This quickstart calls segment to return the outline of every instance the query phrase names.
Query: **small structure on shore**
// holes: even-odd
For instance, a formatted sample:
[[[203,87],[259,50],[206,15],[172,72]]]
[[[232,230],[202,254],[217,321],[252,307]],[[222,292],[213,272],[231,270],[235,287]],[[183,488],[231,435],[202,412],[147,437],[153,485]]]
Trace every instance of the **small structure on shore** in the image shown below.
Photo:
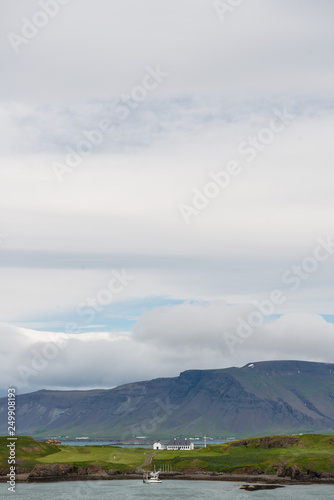
[[[167,450],[194,450],[194,443],[188,439],[178,439],[174,438],[174,439],[170,441],[167,445]]]
[[[156,450],[164,450],[165,448],[164,444],[163,444],[159,441],[155,442],[153,445],[153,449]]]
[[[59,440],[53,439],[50,439],[43,441],[48,444],[60,445],[61,443],[61,441]]]

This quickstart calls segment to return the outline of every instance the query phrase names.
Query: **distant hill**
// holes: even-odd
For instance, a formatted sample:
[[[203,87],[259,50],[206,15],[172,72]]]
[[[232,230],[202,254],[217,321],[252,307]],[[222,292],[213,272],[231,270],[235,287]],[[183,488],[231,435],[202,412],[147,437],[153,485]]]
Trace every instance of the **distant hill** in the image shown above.
[[[17,396],[17,424],[18,434],[27,434],[35,437],[66,435],[71,436],[108,437],[126,439],[136,436],[145,436],[162,439],[178,436],[192,437],[205,435],[219,437],[244,437],[257,435],[303,433],[334,433],[334,364],[294,361],[270,361],[249,364],[241,368],[185,371],[175,378],[163,378],[128,384],[109,390],[75,391],[41,391]],[[7,398],[0,398],[0,434],[7,434],[6,416],[7,412]]]

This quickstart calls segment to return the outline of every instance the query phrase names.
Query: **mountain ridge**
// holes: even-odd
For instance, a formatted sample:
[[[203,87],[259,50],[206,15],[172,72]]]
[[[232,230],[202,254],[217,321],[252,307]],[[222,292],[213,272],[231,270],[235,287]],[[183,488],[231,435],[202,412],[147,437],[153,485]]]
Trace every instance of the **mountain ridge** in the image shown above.
[[[65,391],[42,390],[17,396],[17,422],[18,432],[34,436],[67,435],[71,436],[108,437],[119,439],[128,439],[140,435],[161,439],[176,436],[202,435],[243,437],[258,435],[315,432],[334,433],[334,364],[293,360],[251,362],[242,367],[236,367],[206,370],[186,370],[176,377],[155,379],[126,384],[110,389],[100,389]],[[7,398],[0,398],[0,416],[6,412]],[[5,418],[0,418],[0,433],[6,434]]]

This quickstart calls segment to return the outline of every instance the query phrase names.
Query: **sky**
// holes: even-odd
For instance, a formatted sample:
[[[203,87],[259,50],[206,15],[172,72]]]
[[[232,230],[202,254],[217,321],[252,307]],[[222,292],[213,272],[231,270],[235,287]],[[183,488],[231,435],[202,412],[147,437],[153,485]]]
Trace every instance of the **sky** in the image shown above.
[[[1,7],[0,156],[0,294],[0,396],[11,386],[23,393],[44,389],[76,389],[109,388],[130,382],[161,377],[174,377],[184,370],[224,368],[263,360],[294,359],[333,363],[334,331],[333,275],[334,267],[333,195],[334,65],[333,1],[327,0],[112,0],[2,0]]]

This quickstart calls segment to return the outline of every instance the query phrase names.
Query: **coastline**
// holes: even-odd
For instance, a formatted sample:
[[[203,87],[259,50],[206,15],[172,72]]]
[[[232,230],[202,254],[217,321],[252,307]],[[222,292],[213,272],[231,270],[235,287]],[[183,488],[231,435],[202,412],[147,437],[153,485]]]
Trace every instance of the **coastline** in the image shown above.
[[[302,475],[299,479],[288,477],[281,477],[276,475],[258,474],[240,474],[226,473],[204,472],[161,472],[160,476],[162,480],[210,481],[223,481],[247,483],[254,483],[284,485],[329,484],[334,484],[334,477],[318,477],[307,475]],[[80,471],[73,469],[63,473],[49,474],[45,470],[43,474],[37,474],[33,471],[29,473],[16,474],[16,483],[38,483],[68,481],[117,480],[142,480],[144,474],[134,471],[130,471],[127,473],[122,473],[115,471],[102,471],[94,473],[77,473]],[[7,482],[8,476],[0,476],[0,483]]]

